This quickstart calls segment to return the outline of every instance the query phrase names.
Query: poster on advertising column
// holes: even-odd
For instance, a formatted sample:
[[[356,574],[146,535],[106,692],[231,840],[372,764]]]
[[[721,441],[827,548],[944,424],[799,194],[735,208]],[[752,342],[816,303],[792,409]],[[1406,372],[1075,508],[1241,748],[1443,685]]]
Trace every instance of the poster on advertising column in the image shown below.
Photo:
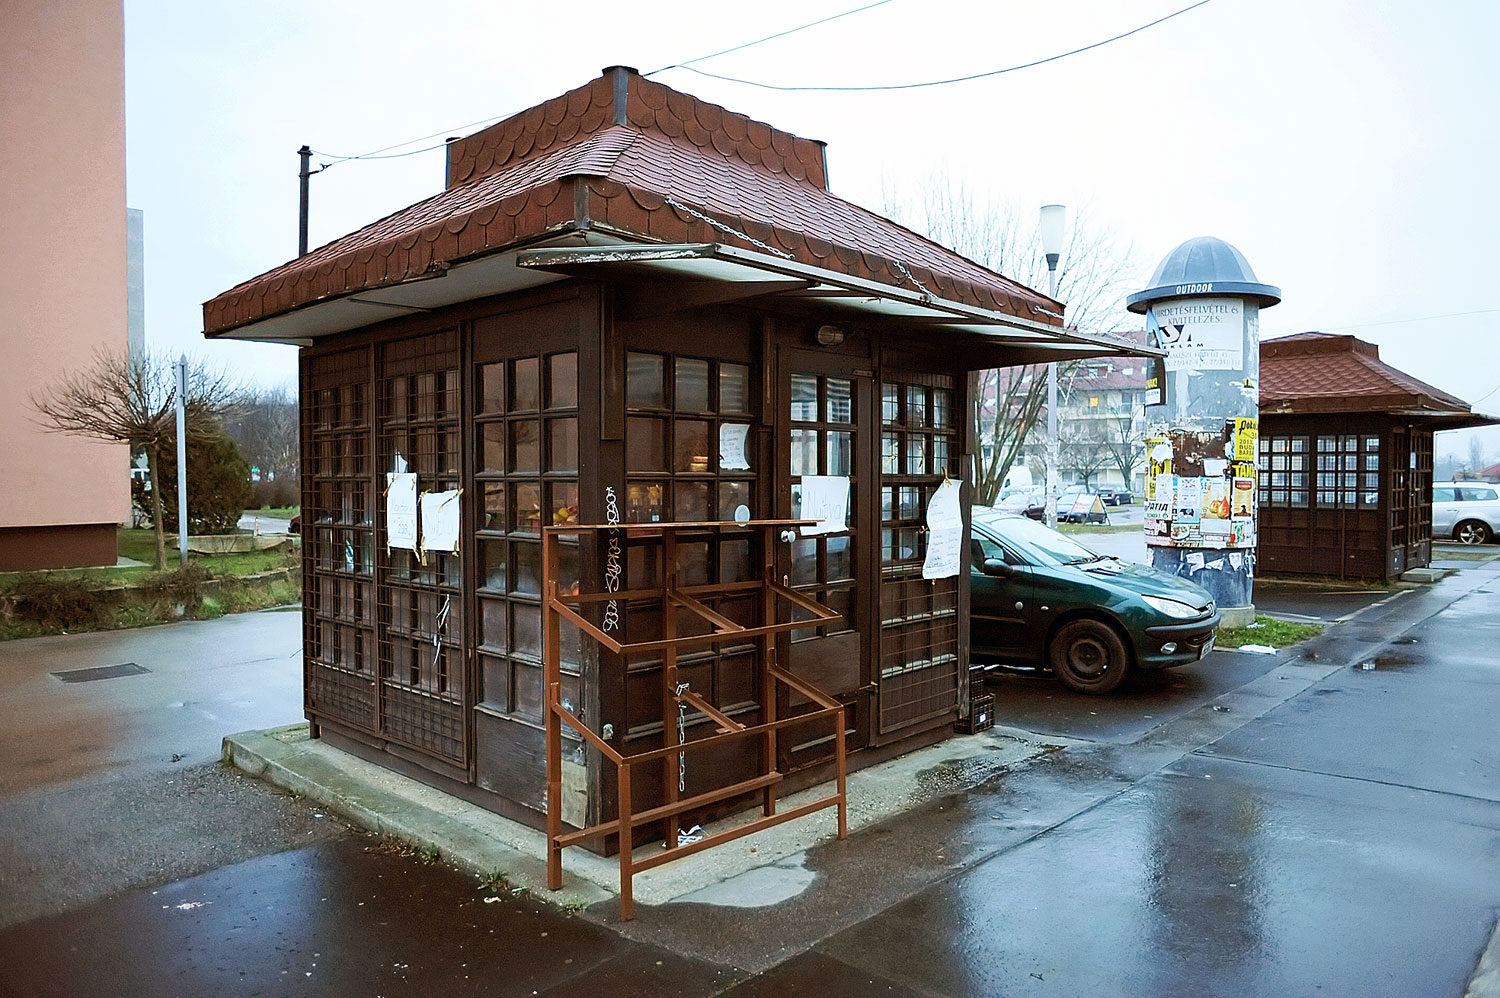
[[[1234,298],[1192,298],[1170,300],[1152,305],[1147,311],[1149,342],[1153,339],[1166,351],[1165,366],[1167,371],[1237,370],[1242,368],[1244,327],[1241,300]]]

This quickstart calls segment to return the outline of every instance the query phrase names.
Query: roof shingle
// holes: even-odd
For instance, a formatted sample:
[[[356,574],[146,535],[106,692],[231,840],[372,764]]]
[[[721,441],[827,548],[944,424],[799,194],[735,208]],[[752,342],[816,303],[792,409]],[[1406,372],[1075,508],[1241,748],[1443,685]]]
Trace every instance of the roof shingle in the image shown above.
[[[669,198],[802,262],[893,286],[919,286],[933,295],[1061,327],[1059,303],[828,191],[822,146],[648,80],[629,70],[616,69],[582,86],[449,145],[449,188],[227,291],[204,305],[205,331],[219,333],[328,297],[366,290],[444,269],[447,265],[569,227],[604,227],[632,239],[671,242],[717,242],[755,246],[667,203]],[[614,106],[623,89],[624,107]]]

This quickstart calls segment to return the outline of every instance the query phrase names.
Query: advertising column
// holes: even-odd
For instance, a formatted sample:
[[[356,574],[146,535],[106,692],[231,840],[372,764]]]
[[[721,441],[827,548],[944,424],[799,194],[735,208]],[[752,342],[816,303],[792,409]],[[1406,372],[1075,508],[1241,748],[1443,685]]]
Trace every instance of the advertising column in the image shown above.
[[[1145,538],[1155,567],[1198,583],[1214,597],[1226,626],[1242,626],[1254,619],[1252,587],[1255,569],[1259,375],[1259,310],[1280,300],[1278,289],[1257,283],[1244,258],[1226,242],[1203,238],[1184,243],[1161,264],[1149,290],[1130,297],[1129,308],[1145,314],[1149,344],[1165,350],[1165,389],[1162,404],[1147,406]]]

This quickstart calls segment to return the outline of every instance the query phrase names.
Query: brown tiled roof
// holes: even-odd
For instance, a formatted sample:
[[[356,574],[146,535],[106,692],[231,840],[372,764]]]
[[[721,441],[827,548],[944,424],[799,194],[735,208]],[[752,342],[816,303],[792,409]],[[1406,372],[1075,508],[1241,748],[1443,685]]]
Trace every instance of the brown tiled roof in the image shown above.
[[[1260,406],[1266,412],[1354,412],[1426,409],[1444,412],[1468,412],[1470,404],[1380,361],[1378,347],[1350,335],[1307,333],[1263,341],[1260,346]]]
[[[666,202],[670,198],[812,266],[908,289],[917,281],[935,296],[1060,326],[1058,303],[877,215],[827,191],[822,146],[639,77],[631,70],[615,70],[568,93],[449,145],[450,188],[216,296],[204,306],[205,331],[221,332],[322,299],[369,289],[441,270],[451,263],[573,228],[600,228],[634,239],[662,242],[716,242],[758,248]]]

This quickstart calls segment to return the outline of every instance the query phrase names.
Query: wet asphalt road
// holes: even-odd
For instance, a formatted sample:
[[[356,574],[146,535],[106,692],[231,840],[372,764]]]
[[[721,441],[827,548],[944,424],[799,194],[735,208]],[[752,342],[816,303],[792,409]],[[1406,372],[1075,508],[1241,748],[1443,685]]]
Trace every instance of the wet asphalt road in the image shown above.
[[[258,856],[159,886],[129,889],[0,931],[0,994],[345,994],[1020,995],[1461,995],[1500,910],[1500,738],[1500,562],[1371,608],[1294,653],[1271,658],[1223,653],[1110,698],[1070,698],[1044,677],[1005,676],[995,685],[1000,719],[1068,746],[981,786],[800,857],[818,877],[803,894],[773,908],[737,909],[682,903],[643,909],[634,923],[614,923],[610,903],[573,915],[519,897],[486,904],[472,878],[370,846],[370,839],[323,825],[324,842]]]

